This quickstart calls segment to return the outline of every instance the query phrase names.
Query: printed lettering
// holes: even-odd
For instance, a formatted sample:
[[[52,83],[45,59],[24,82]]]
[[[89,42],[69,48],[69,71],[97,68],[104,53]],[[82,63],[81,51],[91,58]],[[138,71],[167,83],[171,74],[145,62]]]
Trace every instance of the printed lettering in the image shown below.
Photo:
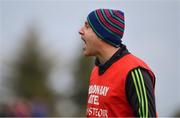
[[[89,94],[94,94],[99,95],[106,96],[109,89],[109,87],[105,86],[94,85],[90,85],[89,90]]]
[[[99,105],[99,101],[98,103],[99,99],[99,96],[95,95],[90,95],[88,101],[89,104],[92,104]]]
[[[87,116],[103,117],[108,117],[108,111],[106,109],[102,109],[91,107],[87,109],[87,114],[86,112]]]

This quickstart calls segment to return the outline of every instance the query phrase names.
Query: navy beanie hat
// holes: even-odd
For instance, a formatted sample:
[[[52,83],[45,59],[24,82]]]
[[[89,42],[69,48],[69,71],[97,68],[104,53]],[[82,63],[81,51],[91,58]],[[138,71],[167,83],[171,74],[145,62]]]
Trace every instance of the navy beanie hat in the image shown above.
[[[125,25],[124,17],[124,13],[123,12],[119,10],[105,9],[98,9],[93,11],[88,15],[87,20],[91,27],[98,37],[105,41],[105,42],[110,44],[115,47],[120,47],[122,40],[121,40],[123,36]]]

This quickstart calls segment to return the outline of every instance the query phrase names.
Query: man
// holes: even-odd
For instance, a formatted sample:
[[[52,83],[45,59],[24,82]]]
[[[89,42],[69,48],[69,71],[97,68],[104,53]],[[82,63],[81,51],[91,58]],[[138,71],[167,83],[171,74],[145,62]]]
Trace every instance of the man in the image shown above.
[[[155,77],[153,73],[149,67],[141,60],[129,52],[124,44],[122,44],[122,38],[124,31],[125,24],[124,19],[124,14],[121,10],[103,9],[98,9],[93,11],[88,15],[87,20],[84,25],[80,30],[79,33],[81,36],[81,38],[84,42],[83,51],[84,55],[89,56],[96,56],[95,65],[92,71],[90,79],[89,91],[88,95],[87,114],[88,117],[132,117],[134,116],[139,117],[155,117],[156,115],[155,97],[154,93],[155,81]]]

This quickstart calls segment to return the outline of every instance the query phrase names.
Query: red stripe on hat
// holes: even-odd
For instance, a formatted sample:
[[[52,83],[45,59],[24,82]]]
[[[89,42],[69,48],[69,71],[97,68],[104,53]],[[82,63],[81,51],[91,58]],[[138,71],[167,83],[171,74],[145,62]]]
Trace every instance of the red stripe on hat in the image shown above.
[[[104,9],[105,13],[112,22],[114,22],[122,28],[124,29],[124,24],[117,20],[113,18],[114,17],[110,14],[109,10],[105,10]]]
[[[122,33],[120,30],[118,30],[107,23],[100,11],[101,10],[97,10],[97,13],[100,18],[101,22],[108,28],[114,32],[122,36],[123,35],[123,31]]]
[[[124,16],[119,12],[121,11],[117,11],[113,13],[119,17],[124,21]]]

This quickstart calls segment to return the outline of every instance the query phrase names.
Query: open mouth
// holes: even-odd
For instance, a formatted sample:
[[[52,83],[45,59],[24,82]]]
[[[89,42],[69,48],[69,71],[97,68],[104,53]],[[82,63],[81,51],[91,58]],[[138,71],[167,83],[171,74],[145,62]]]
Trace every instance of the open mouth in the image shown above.
[[[81,39],[82,39],[84,43],[83,48],[83,50],[86,50],[86,40],[85,39],[81,37]]]
[[[81,38],[84,42],[86,45],[86,41],[82,38]]]

